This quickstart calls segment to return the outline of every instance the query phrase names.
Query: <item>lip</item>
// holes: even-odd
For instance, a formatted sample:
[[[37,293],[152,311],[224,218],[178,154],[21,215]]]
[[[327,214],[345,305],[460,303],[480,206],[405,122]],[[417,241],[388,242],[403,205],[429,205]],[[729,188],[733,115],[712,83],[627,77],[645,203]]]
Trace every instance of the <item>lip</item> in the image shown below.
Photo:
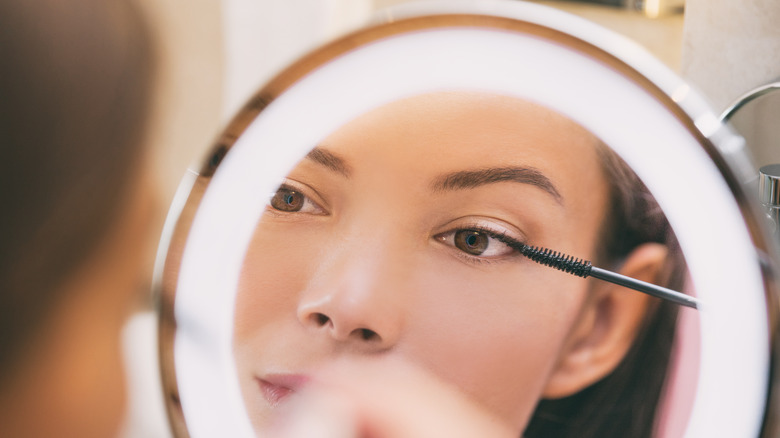
[[[310,379],[308,376],[297,374],[270,374],[262,377],[255,377],[261,393],[268,403],[273,407],[277,406],[294,393],[300,390]]]

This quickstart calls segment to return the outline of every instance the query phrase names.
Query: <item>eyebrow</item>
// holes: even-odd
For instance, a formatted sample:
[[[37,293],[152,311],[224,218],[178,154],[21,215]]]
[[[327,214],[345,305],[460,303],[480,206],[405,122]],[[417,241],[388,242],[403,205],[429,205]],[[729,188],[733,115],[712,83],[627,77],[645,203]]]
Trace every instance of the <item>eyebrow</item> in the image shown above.
[[[344,159],[337,155],[327,150],[320,147],[316,147],[308,153],[305,158],[310,160],[327,168],[328,169],[340,174],[348,179],[351,174],[351,169]]]
[[[539,188],[551,195],[559,204],[563,205],[563,198],[560,193],[550,179],[537,169],[530,167],[497,167],[474,170],[459,171],[443,175],[435,179],[431,185],[432,190],[436,192],[469,189],[491,184],[503,182],[512,182],[531,185]]]

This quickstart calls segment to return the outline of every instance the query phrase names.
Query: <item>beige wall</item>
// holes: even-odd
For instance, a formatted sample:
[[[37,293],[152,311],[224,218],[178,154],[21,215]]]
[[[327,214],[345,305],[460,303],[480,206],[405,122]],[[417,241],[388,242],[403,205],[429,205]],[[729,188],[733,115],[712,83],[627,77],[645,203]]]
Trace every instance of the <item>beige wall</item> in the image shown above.
[[[656,18],[650,18],[637,11],[624,10],[613,7],[556,0],[535,1],[535,2],[560,9],[579,16],[616,32],[637,42],[674,71],[679,71],[681,55],[681,46],[683,26],[683,13],[669,14]]]
[[[683,74],[709,97],[717,110],[723,110],[735,99],[746,91],[780,77],[780,0],[688,0],[688,8],[683,45]]]
[[[210,0],[191,0],[184,2],[173,0],[141,0],[148,12],[156,31],[161,64],[157,92],[157,110],[154,116],[151,138],[152,158],[156,176],[159,181],[161,201],[166,206],[170,203],[177,184],[191,160],[201,155],[215,137],[220,126],[224,71],[222,57],[221,2]]]
[[[707,96],[716,111],[721,112],[744,93],[760,85],[780,79],[780,0],[688,0],[688,9],[684,32],[682,73],[684,77]],[[772,97],[759,101],[734,118],[735,124],[745,136],[757,166],[773,163],[780,163],[780,132],[778,118],[780,111],[780,92],[775,92]]]
[[[683,24],[683,15],[679,13],[672,13],[656,18],[649,18],[639,12],[621,9],[614,7],[561,0],[528,0],[528,1],[559,9],[586,19],[612,30],[637,42],[675,71],[678,71],[680,65]],[[372,0],[376,9],[384,8],[410,2],[412,0]]]

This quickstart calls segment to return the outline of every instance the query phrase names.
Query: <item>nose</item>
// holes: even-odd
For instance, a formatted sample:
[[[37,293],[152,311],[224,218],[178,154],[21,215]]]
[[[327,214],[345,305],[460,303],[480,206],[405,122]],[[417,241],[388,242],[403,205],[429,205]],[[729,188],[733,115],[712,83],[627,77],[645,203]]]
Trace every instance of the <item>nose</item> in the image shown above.
[[[393,261],[392,250],[364,243],[359,248],[354,245],[343,245],[338,251],[327,255],[312,277],[301,295],[297,311],[298,320],[309,330],[319,336],[324,336],[340,345],[345,345],[367,353],[385,351],[395,346],[401,335],[407,296],[406,291],[409,287],[403,279],[408,277],[408,273],[404,274],[403,260]]]

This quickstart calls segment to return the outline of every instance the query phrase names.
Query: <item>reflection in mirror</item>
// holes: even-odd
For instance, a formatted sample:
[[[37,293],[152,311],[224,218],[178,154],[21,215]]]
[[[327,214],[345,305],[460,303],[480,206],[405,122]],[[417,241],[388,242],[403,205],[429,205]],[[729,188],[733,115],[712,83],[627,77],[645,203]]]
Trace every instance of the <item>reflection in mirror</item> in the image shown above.
[[[512,97],[472,92],[441,92],[404,99],[366,113],[332,133],[289,173],[269,202],[250,243],[238,285],[233,344],[242,395],[254,427],[261,432],[292,393],[301,388],[316,367],[333,360],[366,356],[395,357],[415,363],[455,386],[525,437],[574,436],[650,436],[654,428],[673,343],[677,306],[598,280],[577,278],[536,264],[520,255],[509,242],[550,247],[587,259],[628,276],[680,290],[685,276],[685,264],[675,238],[660,208],[634,173],[609,147],[568,118],[538,105]]]

